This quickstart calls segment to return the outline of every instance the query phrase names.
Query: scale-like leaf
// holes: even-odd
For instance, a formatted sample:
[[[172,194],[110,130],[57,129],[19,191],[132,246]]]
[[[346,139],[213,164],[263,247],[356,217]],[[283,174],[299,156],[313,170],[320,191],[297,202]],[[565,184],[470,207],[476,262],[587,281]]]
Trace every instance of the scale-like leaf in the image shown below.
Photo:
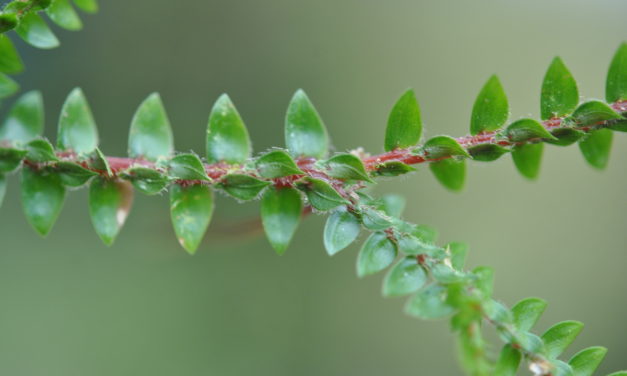
[[[402,259],[389,271],[384,280],[383,289],[383,296],[401,296],[409,294],[419,290],[426,282],[428,278],[426,273],[422,266],[419,265],[415,257],[409,256]]]
[[[207,181],[210,180],[204,168],[204,166],[196,154],[179,154],[168,161],[168,170],[170,177],[177,179],[188,180],[203,180]]]
[[[54,149],[50,142],[44,139],[35,139],[28,143],[26,146],[27,153],[26,158],[30,161],[40,163],[53,161],[57,161],[58,159],[55,154]]]
[[[292,98],[288,107],[285,124],[285,134],[286,146],[292,156],[297,157],[303,156],[307,157],[324,158],[327,153],[329,141],[326,129],[317,111],[303,90],[298,89]]]
[[[363,244],[358,256],[357,263],[357,273],[359,277],[363,277],[367,275],[373,274],[383,270],[392,264],[397,254],[397,249],[395,244],[390,240],[385,232],[373,232],[370,236]]]
[[[22,169],[21,182],[21,196],[24,212],[28,221],[34,228],[37,232],[43,236],[47,235],[55,222],[60,212],[64,202],[65,194],[65,189],[58,174],[48,171],[43,170],[37,171],[27,167]]]
[[[583,328],[583,323],[576,321],[564,321],[554,325],[545,332],[541,337],[545,345],[545,353],[550,358],[556,358],[572,343]]]
[[[300,195],[297,190],[290,188],[270,188],[264,193],[261,203],[261,213],[262,223],[267,237],[270,243],[278,254],[283,254],[287,248],[301,220],[302,207],[302,203]]]
[[[465,160],[456,160],[452,158],[448,158],[440,161],[430,163],[429,166],[436,179],[444,186],[450,190],[454,191],[458,191],[462,189],[464,184],[466,171],[465,164]]]
[[[55,164],[54,170],[58,175],[64,185],[71,187],[79,187],[86,183],[89,179],[97,174],[97,173],[87,169],[76,163],[68,161],[60,161]]]
[[[255,164],[260,176],[266,178],[277,178],[287,176],[304,174],[303,170],[300,170],[289,154],[281,150],[275,150],[258,157]]]
[[[124,179],[130,180],[134,187],[139,191],[147,195],[154,195],[164,190],[169,183],[170,179],[165,175],[153,169],[137,166],[124,171],[121,175]]]
[[[532,139],[539,138],[556,140],[557,138],[554,136],[539,123],[536,120],[524,118],[516,121],[512,123],[506,128],[505,133],[513,142],[520,142]]]
[[[416,168],[413,167],[401,162],[397,161],[389,161],[376,165],[376,169],[373,173],[373,175],[383,176],[387,176],[389,177],[402,175],[411,172],[416,171]]]
[[[267,181],[260,180],[248,175],[238,174],[230,174],[223,177],[219,185],[222,189],[230,195],[240,200],[245,200],[243,201],[251,200],[258,196],[261,191],[271,183]]]
[[[422,148],[426,156],[431,159],[455,156],[470,157],[468,153],[455,139],[448,136],[436,136],[427,141]]]
[[[0,128],[0,139],[7,139],[13,141],[24,143],[29,141],[40,135],[43,131],[44,123],[43,100],[40,92],[36,91],[31,91],[22,95],[14,104],[5,120]]]
[[[622,42],[615,54],[610,65],[606,82],[606,100],[610,103],[616,102],[620,100],[627,100],[627,42]]]
[[[57,140],[57,147],[62,150],[73,151],[77,153],[90,153],[98,146],[98,134],[95,122],[85,96],[80,88],[75,88],[68,96],[63,106],[59,120]]]
[[[613,134],[611,130],[605,129],[600,129],[590,133],[579,142],[579,146],[582,153],[587,162],[593,167],[599,169],[603,169],[607,166],[611,149]]]
[[[579,96],[576,82],[572,75],[559,57],[555,57],[551,63],[545,75],[542,86],[541,95],[541,118],[544,120],[562,117],[571,113],[576,108],[579,101]]]
[[[218,98],[213,107],[209,119],[207,133],[207,143],[206,147],[207,155],[207,160],[211,163],[223,161],[230,163],[243,163],[251,155],[251,147],[248,132],[241,117],[228,95],[224,94]]]
[[[610,107],[606,104],[600,101],[592,100],[582,104],[575,110],[570,119],[576,123],[580,127],[597,125],[602,122],[610,120],[622,119],[621,115],[617,113]]]
[[[499,80],[496,75],[491,76],[483,87],[475,101],[472,112],[470,131],[473,136],[482,132],[496,131],[505,123],[509,115],[509,109],[507,97]]]
[[[360,231],[360,225],[359,221],[354,214],[350,212],[344,207],[340,207],[333,212],[328,218],[324,229],[323,238],[325,248],[328,254],[331,256],[348,247],[357,237]]]
[[[469,148],[468,151],[472,157],[474,161],[490,162],[498,159],[504,154],[510,151],[510,150],[499,145],[495,144],[481,144]]]
[[[447,289],[443,286],[439,284],[431,284],[430,286],[420,291],[408,301],[405,307],[405,312],[409,315],[423,319],[438,319],[450,315],[454,310],[452,306],[447,302]]]
[[[532,180],[537,178],[540,168],[544,145],[541,143],[532,144],[528,143],[514,146],[512,149],[512,156],[514,163],[520,174],[527,178]]]
[[[106,245],[111,245],[117,236],[127,217],[132,204],[133,192],[130,182],[97,177],[90,183],[89,198],[89,211],[93,226],[101,239]]]
[[[27,43],[35,47],[43,49],[50,49],[59,46],[59,41],[43,19],[35,12],[28,12],[22,17],[19,25],[15,30],[18,35]]]
[[[59,26],[65,29],[70,30],[80,30],[83,26],[81,21],[78,15],[72,6],[69,0],[52,0],[50,6],[46,8],[46,12],[52,21]]]
[[[19,166],[22,161],[22,159],[26,156],[27,152],[26,150],[17,149],[13,148],[4,148],[0,147],[0,173],[4,173],[13,171]]]
[[[329,159],[325,163],[328,168],[328,175],[339,179],[350,180],[361,180],[371,182],[373,182],[366,171],[363,163],[357,156],[350,154],[339,154]]]
[[[152,93],[140,105],[134,115],[131,125],[129,136],[129,155],[134,158],[144,158],[148,160],[155,160],[168,157],[173,153],[173,137],[169,121],[160,97],[158,93]]]
[[[340,205],[349,203],[348,201],[341,196],[330,184],[320,179],[313,178],[306,176],[298,181],[295,185],[298,189],[302,190],[306,195],[311,206],[318,210],[325,211],[332,209]]]
[[[0,72],[12,74],[18,73],[22,71],[24,67],[21,58],[10,39],[4,34],[0,34]]]
[[[170,189],[170,206],[171,218],[175,232],[179,242],[188,253],[193,254],[195,253],[202,240],[210,222],[214,208],[214,204],[213,193],[210,187],[200,184],[185,186],[174,184]]]
[[[406,148],[417,144],[420,139],[422,131],[422,126],[419,106],[414,91],[410,89],[405,92],[398,100],[393,107],[389,115],[388,120],[385,137],[385,150],[390,151],[399,148]]]

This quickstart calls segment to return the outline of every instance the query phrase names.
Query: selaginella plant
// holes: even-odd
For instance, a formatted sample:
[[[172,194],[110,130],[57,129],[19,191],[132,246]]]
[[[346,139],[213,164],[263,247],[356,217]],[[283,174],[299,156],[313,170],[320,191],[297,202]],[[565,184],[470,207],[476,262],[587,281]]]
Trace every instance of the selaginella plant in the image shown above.
[[[360,149],[328,156],[329,139],[324,124],[309,98],[302,90],[297,91],[289,104],[285,121],[285,145],[253,157],[247,129],[227,94],[217,99],[209,116],[204,159],[193,153],[175,153],[169,120],[159,95],[151,94],[138,108],[131,122],[128,144],[129,157],[107,157],[98,149],[98,131],[83,92],[77,88],[70,93],[60,112],[56,145],[43,138],[43,104],[40,92],[27,92],[17,99],[0,128],[0,204],[5,193],[7,174],[20,170],[22,207],[29,222],[43,237],[49,232],[61,210],[67,188],[89,187],[88,208],[95,230],[105,244],[112,244],[130,211],[134,189],[149,196],[167,191],[170,197],[171,220],[180,245],[191,254],[196,251],[211,220],[216,189],[240,201],[261,200],[261,219],[269,242],[279,255],[285,252],[304,214],[314,212],[329,215],[322,238],[328,255],[333,255],[353,244],[361,230],[371,233],[362,245],[357,260],[357,274],[361,277],[388,270],[383,286],[384,296],[410,296],[405,309],[408,314],[423,319],[450,318],[451,327],[458,337],[462,367],[471,375],[515,375],[523,359],[533,375],[592,375],[607,353],[604,347],[589,347],[579,352],[566,362],[558,358],[584,327],[577,321],[561,321],[539,336],[530,331],[548,304],[539,298],[526,298],[509,308],[492,297],[493,271],[487,267],[464,270],[467,246],[459,241],[438,246],[434,229],[402,220],[404,198],[390,194],[377,199],[367,193],[378,177],[392,177],[412,172],[415,164],[426,163],[443,186],[455,192],[463,187],[467,160],[491,162],[510,152],[517,170],[528,179],[537,178],[544,145],[566,146],[577,143],[585,159],[595,168],[603,169],[607,164],[614,131],[627,132],[627,44],[622,43],[613,57],[606,80],[606,101],[593,100],[581,103],[575,80],[560,58],[554,58],[545,76],[541,91],[541,120],[526,118],[510,122],[507,97],[497,76],[490,77],[475,100],[470,122],[470,135],[462,137],[436,136],[421,143],[422,129],[419,105],[412,90],[405,92],[391,109],[385,134],[383,155],[369,155]],[[6,32],[14,28],[18,36],[35,47],[52,48],[60,44],[41,16],[44,11],[53,22],[69,30],[81,29],[81,21],[69,0],[15,0],[5,5],[0,16],[0,95],[3,99],[18,91],[18,86],[8,75],[23,70],[22,62]],[[481,331],[485,325],[494,326],[504,344],[499,356],[493,357]],[[74,4],[88,13],[97,11],[96,0],[73,0]],[[627,376],[626,370],[611,376]]]

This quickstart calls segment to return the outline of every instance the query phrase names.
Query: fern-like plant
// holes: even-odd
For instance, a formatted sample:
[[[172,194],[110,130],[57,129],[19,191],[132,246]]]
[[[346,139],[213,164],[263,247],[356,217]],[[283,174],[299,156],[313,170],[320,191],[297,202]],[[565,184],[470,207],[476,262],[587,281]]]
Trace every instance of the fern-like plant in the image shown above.
[[[492,297],[492,269],[483,266],[469,271],[463,267],[468,246],[462,243],[437,244],[434,229],[402,220],[403,198],[391,194],[377,199],[367,193],[378,177],[392,177],[412,172],[416,164],[427,163],[435,176],[448,190],[460,190],[464,184],[466,161],[490,162],[510,153],[517,169],[528,179],[537,178],[544,144],[566,146],[577,143],[585,159],[598,170],[606,167],[614,131],[627,132],[627,44],[621,44],[611,62],[606,82],[606,102],[595,100],[581,103],[575,80],[560,58],[554,58],[543,80],[541,95],[541,119],[526,118],[508,123],[509,107],[503,87],[496,76],[490,77],[477,96],[470,121],[470,135],[461,137],[437,136],[422,141],[422,126],[419,106],[412,90],[405,92],[391,109],[385,134],[383,154],[369,155],[360,149],[328,155],[329,139],[323,122],[304,90],[297,91],[289,104],[285,121],[285,146],[253,157],[248,133],[240,115],[227,95],[219,97],[209,115],[204,158],[192,153],[175,153],[169,120],[159,95],[154,93],[141,103],[132,120],[128,142],[129,157],[107,157],[98,147],[98,130],[82,90],[72,90],[61,110],[55,146],[43,137],[43,102],[39,92],[27,92],[17,99],[0,129],[0,203],[4,194],[7,174],[20,171],[22,205],[28,221],[43,237],[50,231],[62,207],[67,188],[89,187],[89,210],[95,230],[105,244],[112,245],[130,210],[134,190],[151,196],[168,190],[173,228],[181,246],[191,254],[195,253],[210,223],[214,205],[214,191],[219,189],[239,201],[261,199],[261,217],[267,238],[278,254],[285,252],[304,214],[312,212],[329,214],[323,236],[326,252],[332,256],[352,244],[362,230],[370,233],[357,256],[357,274],[362,277],[387,270],[382,293],[387,296],[412,295],[405,306],[407,314],[424,319],[450,318],[451,326],[459,340],[463,368],[471,375],[515,375],[523,358],[534,375],[592,375],[605,356],[605,347],[587,347],[565,362],[558,358],[582,330],[582,322],[561,321],[539,336],[531,331],[547,304],[539,298],[526,298],[510,308]],[[1,33],[14,29],[19,37],[37,48],[53,48],[59,43],[40,15],[44,12],[60,26],[70,30],[81,29],[81,20],[68,0],[15,0],[5,5],[0,17]],[[22,61],[6,34],[0,36],[0,97],[7,97],[18,91],[18,85],[6,75],[22,71]],[[504,344],[498,358],[492,359],[481,331],[486,324],[495,327]],[[74,4],[89,13],[97,10],[96,0],[74,0]],[[626,376],[625,370],[611,375]]]

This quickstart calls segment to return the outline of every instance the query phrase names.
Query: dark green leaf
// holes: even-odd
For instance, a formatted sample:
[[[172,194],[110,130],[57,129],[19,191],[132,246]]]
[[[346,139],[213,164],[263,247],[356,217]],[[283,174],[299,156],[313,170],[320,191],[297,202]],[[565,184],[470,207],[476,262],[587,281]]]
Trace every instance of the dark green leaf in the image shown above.
[[[20,164],[27,153],[27,151],[18,149],[10,148],[0,148],[0,173],[4,173],[12,171],[16,169]]]
[[[496,131],[505,123],[509,115],[509,110],[507,97],[497,76],[492,75],[483,87],[475,101],[472,112],[470,129],[472,136],[483,132]]]
[[[627,43],[623,41],[615,54],[610,65],[606,82],[606,100],[610,103],[616,102],[620,100],[627,100]]]
[[[350,245],[357,237],[360,231],[360,223],[353,213],[349,212],[345,207],[340,207],[333,212],[328,218],[325,225],[323,237],[325,249],[330,256],[332,256]]]
[[[522,331],[529,331],[534,326],[546,308],[547,304],[544,300],[537,298],[527,298],[518,302],[511,310],[514,317],[514,323],[517,328]]]
[[[123,172],[121,175],[124,179],[130,180],[134,187],[141,192],[148,195],[153,195],[162,191],[169,184],[169,178],[159,172],[152,169],[138,166],[139,167],[133,167]]]
[[[37,232],[43,236],[47,235],[55,222],[60,212],[64,202],[65,194],[65,189],[57,173],[46,171],[36,171],[29,168],[23,168],[21,179],[21,196],[24,212],[29,223],[34,227]]]
[[[488,162],[496,160],[509,151],[509,149],[504,148],[496,144],[482,144],[469,148],[468,150],[474,160]]]
[[[106,157],[99,148],[96,148],[90,157],[89,164],[91,168],[98,170],[103,172],[109,177],[113,176],[113,172],[108,161]]]
[[[392,226],[391,220],[385,213],[381,211],[368,206],[362,206],[361,209],[361,219],[363,224],[367,229],[374,230],[383,230],[388,228]]]
[[[16,93],[20,88],[18,84],[12,79],[4,74],[0,73],[0,99],[9,97]]]
[[[608,126],[608,128],[613,130],[623,132],[627,132],[627,118],[623,119],[625,120],[621,120],[614,122]]]
[[[419,106],[416,99],[414,91],[410,89],[405,92],[397,101],[389,114],[385,137],[385,150],[389,151],[400,148],[406,148],[417,144],[420,139],[422,131],[422,126]]]
[[[402,196],[397,194],[387,194],[381,197],[381,209],[389,216],[397,218],[400,218],[403,211],[406,203],[406,199]]]
[[[85,12],[90,13],[96,13],[98,10],[98,4],[96,0],[74,0],[75,5],[79,8]]]
[[[451,264],[452,267],[457,270],[463,270],[463,269],[468,251],[468,245],[464,243],[458,242],[451,242],[446,245],[448,249],[450,254]]]
[[[571,113],[576,108],[579,101],[579,96],[576,82],[570,72],[559,57],[555,57],[552,62],[545,75],[542,86],[541,95],[541,118],[544,120],[562,117]]]
[[[54,169],[58,174],[63,184],[67,186],[73,187],[77,187],[81,186],[87,182],[91,177],[97,175],[97,173],[87,169],[76,163],[72,162],[64,161],[56,163]]]
[[[256,198],[264,188],[271,184],[270,182],[260,180],[248,175],[236,174],[230,174],[223,177],[220,183],[220,187],[230,195],[238,199],[246,201]]]
[[[145,158],[149,160],[155,160],[169,157],[173,151],[173,137],[169,121],[160,97],[158,93],[152,93],[140,105],[134,115],[131,125],[129,136],[129,155],[134,158]]]
[[[260,176],[266,178],[277,178],[287,176],[304,174],[304,172],[300,170],[292,158],[285,152],[281,150],[275,150],[258,157],[255,163],[257,169]]]
[[[359,277],[362,277],[379,272],[390,266],[396,257],[397,251],[396,245],[390,240],[385,232],[373,232],[363,244],[358,256],[357,263],[357,273]]]
[[[27,144],[26,147],[27,153],[26,158],[30,161],[40,163],[44,162],[57,161],[58,159],[55,154],[53,146],[47,140],[43,139],[35,139]]]
[[[383,296],[401,296],[412,293],[423,287],[427,280],[427,275],[425,271],[418,263],[415,257],[410,256],[402,259],[389,271],[385,278],[383,288]]]
[[[46,8],[46,12],[52,21],[59,26],[65,29],[70,30],[80,30],[83,26],[81,21],[78,15],[68,0],[53,0],[50,5],[50,6]]]
[[[328,168],[328,175],[335,178],[347,180],[360,180],[372,182],[365,169],[363,162],[357,157],[351,154],[339,154],[329,159],[325,163]]]
[[[390,177],[402,175],[417,170],[413,167],[398,161],[389,161],[391,162],[386,162],[376,165],[376,169],[373,173],[373,175],[384,176],[392,176]]]
[[[26,42],[35,47],[45,49],[55,48],[55,47],[59,46],[59,42],[57,38],[42,18],[35,12],[28,12],[22,17],[19,25],[15,30],[18,35]]]
[[[224,94],[218,98],[213,107],[209,119],[207,131],[207,159],[209,163],[214,163],[222,161],[229,163],[242,163],[251,156],[251,147],[248,132],[240,115],[228,96]]]
[[[606,376],[627,376],[627,371],[620,371],[613,373]]]
[[[555,140],[556,138],[544,128],[544,126],[535,120],[526,118],[515,121],[506,128],[505,134],[514,142],[521,142],[536,138],[551,139]]]
[[[0,34],[0,72],[12,74],[18,73],[23,70],[23,63],[13,44],[9,38],[5,34]]]
[[[437,284],[432,284],[415,295],[406,303],[405,312],[409,315],[423,319],[438,319],[444,317],[453,313],[454,309],[447,301],[447,290],[444,286]]]
[[[512,148],[512,152],[511,154],[515,165],[518,170],[525,178],[532,179],[536,179],[539,174],[544,145],[541,143],[537,143],[533,144],[529,143],[527,144],[516,145]]]
[[[544,342],[546,354],[549,358],[556,358],[572,343],[583,328],[583,323],[576,321],[563,321],[549,328],[541,337]]]
[[[95,122],[88,104],[84,95],[80,88],[75,88],[68,96],[63,106],[59,120],[57,140],[57,147],[62,150],[70,150],[79,153],[90,153],[98,146],[98,134]]]
[[[286,114],[285,131],[286,146],[290,153],[295,157],[303,156],[307,157],[324,158],[328,149],[328,137],[326,129],[317,111],[303,90],[298,89],[291,100]]]
[[[432,172],[438,181],[449,190],[456,191],[460,191],[463,187],[466,173],[465,160],[457,160],[450,158],[439,161],[430,163],[429,166]]]
[[[580,127],[597,125],[598,124],[609,120],[620,119],[622,118],[620,114],[616,113],[613,109],[606,104],[600,101],[589,101],[580,105],[571,116],[571,119]]]
[[[446,157],[457,156],[470,157],[467,151],[454,139],[448,136],[436,136],[427,141],[422,148],[427,158],[432,159],[436,159]]]
[[[0,139],[7,139],[14,141],[25,143],[39,136],[43,131],[44,123],[43,100],[40,92],[36,91],[31,91],[24,94],[15,102],[0,129]]]
[[[90,185],[89,198],[89,210],[92,223],[97,233],[103,242],[107,245],[111,245],[117,236],[127,217],[131,207],[133,196],[133,191],[130,183],[125,181],[118,180],[114,180],[98,177],[93,180]]]
[[[574,376],[593,376],[595,371],[603,360],[607,352],[607,349],[603,347],[590,347],[580,351],[569,360],[569,365],[572,367]]]
[[[593,167],[599,169],[604,169],[608,164],[613,135],[612,131],[607,129],[600,129],[590,133],[579,142],[579,146],[582,153],[587,162]]]
[[[0,206],[1,208],[6,192],[7,184],[7,180],[5,175],[0,173]]]
[[[13,13],[2,13],[4,14],[0,14],[0,33],[5,33],[17,27],[19,22],[17,15]]]
[[[171,217],[174,229],[179,242],[188,253],[194,254],[202,240],[210,222],[214,208],[213,193],[210,187],[200,184],[185,186],[174,184],[170,190],[170,207]]]
[[[283,254],[287,248],[301,220],[302,207],[302,203],[300,195],[297,190],[290,188],[269,188],[263,196],[261,203],[261,216],[264,229],[269,241],[278,254]]]
[[[341,196],[330,184],[320,179],[317,179],[306,176],[296,182],[295,187],[303,191],[306,195],[311,206],[318,210],[325,211],[332,209],[340,205],[349,203],[348,201]]]
[[[586,134],[581,131],[575,129],[569,128],[559,128],[552,131],[551,134],[557,138],[557,140],[546,140],[546,142],[559,146],[568,146],[576,142]]]
[[[490,297],[493,291],[494,277],[494,272],[492,268],[484,266],[480,266],[473,270],[473,274],[476,276],[475,285],[478,291],[482,293],[486,297]]]
[[[168,170],[170,177],[183,180],[201,180],[208,181],[209,179],[204,168],[204,166],[196,154],[179,154],[168,161]]]

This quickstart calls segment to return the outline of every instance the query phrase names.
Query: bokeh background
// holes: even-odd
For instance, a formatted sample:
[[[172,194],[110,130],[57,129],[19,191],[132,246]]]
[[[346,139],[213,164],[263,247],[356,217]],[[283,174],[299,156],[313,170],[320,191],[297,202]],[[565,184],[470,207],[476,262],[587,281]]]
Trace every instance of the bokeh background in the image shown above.
[[[246,121],[257,152],[283,145],[283,116],[292,93],[301,86],[309,93],[329,128],[335,149],[341,152],[358,146],[380,153],[387,114],[395,100],[408,87],[415,88],[428,134],[466,135],[473,100],[489,74],[498,73],[508,94],[514,119],[539,113],[539,87],[552,57],[561,55],[577,79],[586,98],[603,98],[606,69],[618,44],[627,38],[627,4],[624,0],[566,1],[529,0],[525,1],[233,1],[103,0],[97,16],[84,16],[85,30],[75,34],[56,29],[63,45],[54,51],[39,51],[17,42],[28,68],[18,79],[25,89],[41,88],[46,98],[47,135],[53,140],[63,99],[74,86],[81,86],[88,96],[100,130],[102,149],[109,155],[124,155],[130,119],[137,105],[153,90],[162,94],[173,125],[177,150],[203,152],[205,127],[211,105],[221,92],[229,92]],[[191,258],[178,245],[170,225],[167,196],[137,196],[127,224],[111,249],[103,246],[92,229],[88,215],[86,189],[70,193],[57,224],[46,240],[32,232],[21,211],[17,176],[12,176],[6,200],[0,214],[0,374],[13,376],[128,375],[460,375],[448,322],[422,322],[402,314],[403,299],[383,299],[380,294],[381,275],[358,280],[354,266],[357,244],[330,259],[322,249],[323,216],[307,217],[286,254],[278,258],[259,231],[250,231],[258,211],[257,203],[242,205],[220,196],[212,225],[198,254]],[[578,319],[587,325],[572,350],[596,344],[610,348],[603,372],[627,367],[627,230],[627,136],[617,133],[609,167],[601,173],[586,165],[577,147],[547,147],[540,179],[530,184],[517,174],[509,157],[490,164],[470,163],[465,192],[456,195],[443,189],[424,167],[411,176],[383,182],[377,192],[398,192],[409,198],[405,218],[439,228],[441,241],[462,240],[472,245],[468,266],[490,265],[496,268],[496,296],[509,305],[526,296],[540,296],[551,302],[538,327],[542,331],[558,320]]]

